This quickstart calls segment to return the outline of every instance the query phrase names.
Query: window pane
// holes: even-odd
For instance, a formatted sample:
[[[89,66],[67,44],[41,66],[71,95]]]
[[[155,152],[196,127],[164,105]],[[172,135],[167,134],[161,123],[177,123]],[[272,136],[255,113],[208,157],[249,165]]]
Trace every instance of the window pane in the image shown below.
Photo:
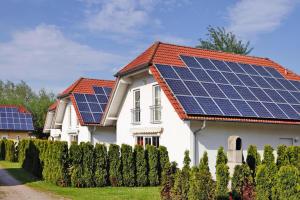
[[[137,144],[143,146],[143,137],[139,137],[141,136],[137,137]]]
[[[151,138],[147,137],[145,139],[145,145],[151,145]]]
[[[152,145],[154,146],[159,147],[159,137],[158,136],[154,136],[153,138],[152,136]]]

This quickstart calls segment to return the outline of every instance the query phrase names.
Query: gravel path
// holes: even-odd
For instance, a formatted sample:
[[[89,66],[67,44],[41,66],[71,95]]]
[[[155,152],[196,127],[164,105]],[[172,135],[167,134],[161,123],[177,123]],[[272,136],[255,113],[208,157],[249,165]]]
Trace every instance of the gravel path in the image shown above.
[[[33,189],[21,183],[13,177],[4,169],[0,167],[0,199],[7,200],[48,200],[61,199],[65,199],[60,197],[59,197],[52,194],[39,191]]]

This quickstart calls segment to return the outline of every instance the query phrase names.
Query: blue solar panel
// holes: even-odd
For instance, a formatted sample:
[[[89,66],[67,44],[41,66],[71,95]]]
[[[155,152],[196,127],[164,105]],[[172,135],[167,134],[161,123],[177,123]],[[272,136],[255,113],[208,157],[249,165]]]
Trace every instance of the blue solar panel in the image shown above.
[[[265,79],[269,84],[270,85],[275,89],[286,89],[274,78],[265,77]]]
[[[234,87],[243,98],[243,99],[248,100],[257,100],[257,99],[251,92],[247,87],[239,86],[234,86]]]
[[[256,71],[257,71],[259,75],[263,76],[272,77],[272,76],[265,68],[265,67],[254,65],[252,65]]]
[[[267,89],[263,89],[274,102],[281,103],[285,103],[286,101],[279,95],[280,94],[275,91],[276,90]]]
[[[234,88],[233,86],[229,85],[224,85],[220,84],[218,85],[225,95],[230,99],[242,99],[242,98]]]
[[[202,58],[196,58],[196,59],[201,65],[204,69],[213,70],[217,70],[217,69],[212,63],[210,60]]]
[[[290,80],[290,81],[300,92],[300,82],[298,81]]]
[[[298,101],[299,103],[300,101],[300,92],[291,92],[291,93]]]
[[[246,86],[253,87],[258,87],[258,85],[253,81],[249,75],[243,74],[237,74],[237,75],[240,79]]]
[[[76,102],[86,102],[86,99],[84,94],[80,94],[76,93],[74,95]]]
[[[174,69],[179,76],[182,80],[196,80],[196,79],[189,69],[190,68],[182,67],[174,67]]]
[[[232,102],[234,105],[239,111],[242,115],[242,116],[249,117],[258,117],[254,111],[252,109],[245,101],[239,100],[232,100]]]
[[[97,94],[105,94],[103,87],[94,86],[93,89],[96,95]]]
[[[282,119],[288,119],[288,118],[280,108],[274,103],[270,103],[264,102],[263,104],[271,113],[275,118]]]
[[[194,96],[209,96],[208,94],[203,87],[199,82],[191,81],[184,81],[184,82],[188,88]]]
[[[97,103],[98,102],[96,96],[91,94],[85,94],[85,95],[87,102],[92,102]]]
[[[205,90],[209,93],[211,97],[223,98],[227,98],[226,97],[223,92],[219,89],[217,85],[213,83],[202,83],[203,86]]]
[[[194,69],[192,68],[191,70],[197,79],[202,82],[213,82],[213,81],[206,72],[205,70],[201,69]],[[167,78],[166,76],[165,78]]]
[[[298,112],[294,110],[293,107],[288,104],[278,104],[278,105],[285,113],[290,119],[298,119],[299,121],[299,117],[300,117],[298,113],[296,113]]]
[[[251,107],[257,114],[259,117],[264,118],[274,118],[270,112],[264,107],[262,103],[258,102],[250,101],[248,101],[248,103]]]
[[[230,101],[226,99],[219,99],[215,98],[214,100],[218,106],[219,106],[223,113],[227,116],[240,116],[240,114]]]
[[[190,95],[190,93],[187,88],[183,83],[181,80],[167,79],[166,80],[166,81],[169,86],[176,96],[177,95]]]
[[[237,76],[236,74],[227,72],[222,72],[223,75],[228,81],[230,83],[233,85],[239,85],[244,86],[244,85]]]
[[[265,67],[265,70],[269,72],[273,77],[278,78],[284,78],[278,71],[271,67]]]
[[[202,109],[204,110],[206,114],[211,115],[223,115],[223,114],[216,104],[215,103],[211,98],[201,97],[196,97],[197,102],[201,105]]]
[[[91,112],[103,112],[101,108],[100,104],[96,103],[89,103],[89,105]]]
[[[110,96],[112,89],[112,88],[107,87],[103,87],[104,90],[107,96]]]
[[[212,60],[211,58],[211,60],[218,70],[222,71],[231,72],[231,69],[222,61],[216,60]]]
[[[270,98],[262,89],[258,88],[249,88],[254,95],[261,101],[269,102],[273,102],[272,101]]]
[[[177,98],[184,109],[188,114],[205,114],[205,113],[200,107],[197,103],[195,99],[193,97],[181,96],[177,96]]]
[[[239,63],[239,64],[241,67],[247,74],[252,75],[259,75],[257,71],[250,65],[249,64],[245,64]]]
[[[224,77],[221,73],[222,72],[216,71],[207,70],[207,72],[213,80],[215,83],[221,83],[225,84],[229,83]]]
[[[226,63],[231,70],[236,73],[246,73],[241,67],[241,66],[236,63],[232,62],[226,62]]]
[[[108,102],[108,98],[104,95],[96,95],[96,97],[99,103],[107,103]]]
[[[277,91],[286,101],[287,102],[291,104],[297,104],[299,103],[297,99],[287,91],[285,91],[277,90]]]
[[[258,85],[262,88],[271,88],[272,90],[272,86],[265,81],[263,77],[255,76],[251,76],[251,77],[257,84]]]
[[[87,111],[85,112],[90,112],[89,105],[88,107],[88,103],[86,103],[78,102],[77,105],[80,112]]]
[[[88,112],[81,112],[81,114],[82,118],[85,123],[95,123],[95,121],[93,117],[92,113]]]
[[[288,90],[297,91],[297,89],[289,80],[281,79],[276,79]]]
[[[186,65],[186,66],[194,68],[202,68],[202,67],[195,59],[195,58],[187,56],[182,56],[182,55],[180,56],[183,61]]]
[[[175,72],[172,67],[168,65],[164,65],[156,64],[156,66],[161,75],[165,78],[168,78],[179,79],[178,75]]]

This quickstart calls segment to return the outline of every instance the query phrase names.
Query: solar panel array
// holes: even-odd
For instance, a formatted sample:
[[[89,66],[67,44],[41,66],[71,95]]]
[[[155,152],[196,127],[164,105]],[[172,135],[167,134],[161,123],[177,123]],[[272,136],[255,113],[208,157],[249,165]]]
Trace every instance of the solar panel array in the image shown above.
[[[158,64],[154,64],[169,87],[184,109],[187,114],[194,115],[224,116],[229,117],[238,117],[289,120],[300,120],[299,111],[300,113],[300,82],[285,79],[278,71],[271,67],[253,65],[234,62],[230,62],[196,57],[181,56],[181,60],[187,65],[183,67]]]
[[[30,113],[24,113],[19,111],[18,108],[14,107],[0,107],[0,130],[22,131],[33,131],[34,129],[33,125],[32,116]]]
[[[93,88],[95,93],[93,94],[88,94],[74,93],[75,100],[82,119],[84,123],[89,124],[95,124],[100,123],[102,116],[104,112],[111,92],[111,88],[107,87],[102,87],[94,86]]]

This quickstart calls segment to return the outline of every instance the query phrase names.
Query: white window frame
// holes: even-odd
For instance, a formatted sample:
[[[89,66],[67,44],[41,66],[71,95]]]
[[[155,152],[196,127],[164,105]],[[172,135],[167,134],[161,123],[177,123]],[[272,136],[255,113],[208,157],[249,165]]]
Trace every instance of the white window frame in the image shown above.
[[[150,145],[153,145],[157,147],[157,149],[160,145],[160,136],[156,134],[152,134],[154,135],[136,135],[135,138],[135,144],[138,144],[138,137],[142,137],[143,139],[143,147],[146,148],[146,140],[150,139]],[[153,144],[153,138],[156,137],[158,138],[158,144],[157,146]]]
[[[140,89],[137,89],[133,90],[133,101],[132,118],[132,124],[140,124],[141,122],[141,107],[140,109],[141,105],[141,93]],[[136,94],[139,93],[139,99],[140,100],[136,101]],[[138,102],[138,107],[137,105]]]
[[[73,127],[72,126],[72,108],[70,105],[69,107],[68,111],[69,109],[68,115],[69,113],[69,119],[68,124],[69,122],[69,128]]]
[[[150,110],[151,116],[150,114],[151,123],[161,123],[161,114],[162,116],[161,108],[162,110],[161,103],[161,89],[159,85],[157,84],[152,86],[152,106],[150,106]],[[156,95],[157,87],[159,89],[158,92],[159,90],[158,96]]]

